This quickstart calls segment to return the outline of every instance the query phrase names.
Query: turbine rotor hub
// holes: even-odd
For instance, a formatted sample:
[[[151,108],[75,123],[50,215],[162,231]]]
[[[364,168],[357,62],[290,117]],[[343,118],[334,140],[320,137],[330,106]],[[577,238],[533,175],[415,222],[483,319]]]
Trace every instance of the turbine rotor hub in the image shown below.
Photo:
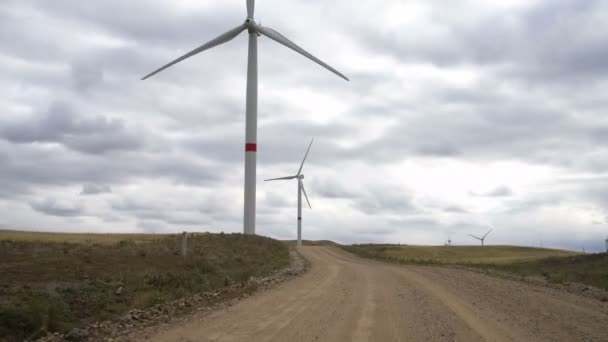
[[[247,17],[244,23],[247,27],[247,28],[251,29],[255,26],[255,22],[254,18],[248,17]]]
[[[304,179],[304,175],[301,175],[297,178],[301,179]]]

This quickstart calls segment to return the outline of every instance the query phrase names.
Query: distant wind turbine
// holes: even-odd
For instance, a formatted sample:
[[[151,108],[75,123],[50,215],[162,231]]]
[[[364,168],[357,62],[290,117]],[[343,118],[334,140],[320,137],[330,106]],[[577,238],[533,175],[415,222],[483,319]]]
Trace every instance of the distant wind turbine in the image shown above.
[[[302,161],[299,169],[296,175],[284,177],[269,179],[264,180],[266,181],[285,180],[298,179],[298,189],[297,212],[297,247],[302,245],[301,237],[302,225],[302,192],[305,197],[310,209],[311,209],[311,206],[305,190],[303,182],[304,176],[301,172],[302,172],[303,166],[313,142],[314,142],[314,137],[310,143],[308,148]]]
[[[490,233],[493,229],[491,229],[484,235],[482,236],[484,237],[478,237],[474,235],[470,234],[467,234],[470,236],[481,241],[481,246],[484,246],[484,241],[485,239]]]
[[[188,58],[219,45],[223,44],[235,38],[242,32],[247,30],[249,35],[247,79],[246,100],[246,124],[245,147],[245,170],[244,193],[244,215],[243,230],[245,234],[255,234],[256,174],[257,130],[257,99],[258,91],[257,68],[257,39],[260,34],[280,44],[285,46],[306,57],[342,78],[348,81],[347,77],[300,47],[278,32],[270,28],[255,23],[254,14],[255,0],[246,0],[247,17],[244,23],[224,33],[180,57],[163,66],[142,78],[144,80]]]

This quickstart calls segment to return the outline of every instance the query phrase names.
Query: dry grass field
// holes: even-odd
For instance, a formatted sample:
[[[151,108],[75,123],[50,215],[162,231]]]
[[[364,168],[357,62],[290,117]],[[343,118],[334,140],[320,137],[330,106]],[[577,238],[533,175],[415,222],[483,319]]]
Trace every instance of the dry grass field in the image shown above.
[[[426,246],[362,244],[358,245],[342,246],[348,251],[362,257],[392,262],[420,264],[458,265],[503,271],[523,276],[532,276],[541,277],[552,283],[562,283],[571,282],[589,285],[608,291],[608,257],[607,253],[595,254],[582,254],[575,252],[563,250],[513,246]]]
[[[171,235],[153,234],[105,234],[83,233],[62,233],[44,232],[24,231],[0,230],[0,240],[24,241],[55,242],[80,243],[111,244],[126,240],[138,243],[162,239]]]
[[[516,262],[536,260],[548,257],[555,257],[576,255],[577,253],[563,250],[510,246],[426,246],[404,245],[386,245],[364,244],[345,247],[350,251],[358,255],[384,259],[393,259],[398,261],[424,263],[459,264],[508,264]]]
[[[242,282],[253,276],[262,276],[284,267],[289,264],[289,252],[286,243],[258,236],[246,236],[239,234],[196,234],[188,238],[188,256],[184,259],[180,254],[180,235],[149,235],[67,234],[0,231],[0,336],[0,340],[21,341],[56,331],[63,332],[75,327],[121,315],[133,308],[142,308],[197,293],[216,289],[235,282]]]

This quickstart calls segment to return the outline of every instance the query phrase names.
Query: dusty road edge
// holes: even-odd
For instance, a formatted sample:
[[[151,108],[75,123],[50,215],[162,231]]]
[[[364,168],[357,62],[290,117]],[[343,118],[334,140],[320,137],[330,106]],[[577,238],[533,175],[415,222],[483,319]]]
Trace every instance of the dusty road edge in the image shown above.
[[[73,330],[65,334],[55,333],[36,340],[36,342],[83,341],[126,341],[136,339],[136,335],[146,329],[159,329],[164,326],[187,320],[193,314],[206,315],[218,310],[231,306],[244,299],[275,287],[285,282],[293,279],[305,273],[309,269],[310,263],[295,248],[290,246],[290,265],[285,268],[267,276],[258,278],[251,277],[247,282],[233,284],[214,291],[201,293],[169,302],[158,304],[143,310],[135,309],[120,317],[110,320],[97,322],[85,327]]]
[[[488,268],[482,268],[456,264],[431,264],[423,262],[407,261],[402,262],[370,257],[364,257],[351,252],[343,248],[339,248],[343,251],[350,254],[354,257],[363,260],[398,266],[411,266],[437,268],[456,269],[507,280],[516,281],[531,285],[549,288],[597,300],[601,302],[608,302],[608,291],[593,286],[575,282],[555,283],[550,282],[543,278],[536,276],[526,276],[499,270]]]

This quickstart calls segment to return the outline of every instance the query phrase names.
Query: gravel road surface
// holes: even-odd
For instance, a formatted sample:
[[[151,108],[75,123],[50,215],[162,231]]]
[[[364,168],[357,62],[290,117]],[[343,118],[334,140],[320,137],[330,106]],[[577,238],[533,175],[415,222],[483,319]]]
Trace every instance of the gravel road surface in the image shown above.
[[[153,341],[608,341],[608,303],[542,286],[504,279],[459,269],[424,266],[399,266],[361,259],[334,247],[302,247],[299,251],[311,264],[310,270],[302,276],[283,284],[272,290],[250,297],[230,307],[208,314],[196,314],[186,321],[175,324],[146,335],[145,339]]]

